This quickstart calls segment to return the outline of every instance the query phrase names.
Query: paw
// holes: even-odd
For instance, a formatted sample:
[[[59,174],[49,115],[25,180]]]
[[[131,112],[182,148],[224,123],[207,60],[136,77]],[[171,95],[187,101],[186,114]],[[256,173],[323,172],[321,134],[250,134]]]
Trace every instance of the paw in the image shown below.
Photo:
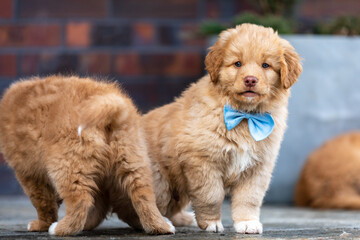
[[[150,224],[149,223],[151,222],[147,221],[146,223],[142,223],[144,229],[146,233],[155,235],[160,234],[175,234],[175,228],[171,222],[170,220],[165,217],[161,217],[163,218],[160,218]]]
[[[182,211],[178,213],[171,217],[171,222],[172,222],[174,226],[178,227],[187,226],[197,226],[197,224],[195,218],[194,212],[190,212]]]
[[[262,234],[263,230],[262,224],[257,220],[252,220],[248,221],[244,221],[236,222],[234,225],[235,230],[238,234],[239,233],[246,234],[244,233],[251,234]]]
[[[224,228],[221,222],[221,220],[217,220],[219,221],[208,221],[207,224],[208,224],[205,230],[209,232],[223,232],[224,230]]]
[[[61,221],[52,223],[49,228],[48,231],[49,235],[64,236],[75,235],[79,233],[83,230],[83,227],[77,222],[72,221],[72,224],[67,224],[68,220],[65,216]]]
[[[175,228],[173,224],[172,223],[168,218],[164,217],[164,219],[166,222],[168,224],[170,233],[175,234]]]
[[[38,220],[34,220],[34,221],[29,222],[27,226],[27,230],[33,232],[40,232],[47,231],[49,227],[49,224],[46,223]]]
[[[50,226],[48,231],[50,235],[55,235],[55,230],[58,223],[59,222],[55,222],[50,225],[52,226]]]

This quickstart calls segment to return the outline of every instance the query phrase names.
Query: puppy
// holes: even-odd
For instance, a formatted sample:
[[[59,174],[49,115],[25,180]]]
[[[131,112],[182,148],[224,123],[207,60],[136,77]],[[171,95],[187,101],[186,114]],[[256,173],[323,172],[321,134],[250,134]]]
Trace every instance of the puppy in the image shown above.
[[[360,132],[352,132],[337,137],[327,142],[322,146],[310,154],[301,173],[296,189],[295,200],[296,205],[301,206],[305,206],[317,208],[360,209],[360,179],[359,175],[360,167]]]
[[[37,211],[38,219],[28,223],[28,231],[48,231],[53,235],[65,236],[92,229],[99,225],[110,210],[114,212],[133,227],[142,228],[149,233],[157,234],[174,233],[174,228],[165,221],[156,206],[155,197],[152,188],[152,177],[143,134],[139,126],[139,115],[131,100],[114,84],[99,82],[86,78],[53,76],[44,79],[36,78],[15,83],[5,93],[0,105],[0,146],[8,163],[15,171],[17,178]],[[65,202],[67,214],[59,223],[57,213],[61,201]],[[140,218],[137,222],[132,221],[133,218]]]
[[[142,126],[144,127],[152,166],[157,205],[161,213],[180,225],[191,223],[191,216],[182,210],[191,201],[199,228],[220,233],[224,229],[221,222],[221,209],[225,194],[230,192],[232,203],[232,216],[236,233],[262,233],[262,225],[259,221],[260,206],[268,186],[286,126],[288,98],[290,94],[289,88],[296,82],[302,70],[298,55],[288,41],[281,38],[272,29],[250,24],[244,24],[223,32],[206,57],[205,64],[209,74],[190,86],[175,102],[151,111],[142,117]],[[242,117],[231,119],[241,111]],[[234,122],[250,116],[250,120],[244,119],[236,124]],[[257,129],[258,125],[263,125],[263,129]],[[229,122],[225,125],[224,116]]]

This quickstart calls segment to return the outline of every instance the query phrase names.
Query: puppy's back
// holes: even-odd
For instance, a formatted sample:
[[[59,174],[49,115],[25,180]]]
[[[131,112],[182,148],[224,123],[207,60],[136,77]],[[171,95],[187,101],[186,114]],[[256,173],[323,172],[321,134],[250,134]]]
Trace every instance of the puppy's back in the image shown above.
[[[360,179],[359,175],[360,169],[360,132],[353,132],[335,138],[327,142],[322,146],[311,154],[306,162],[302,171],[296,188],[295,199],[295,204],[299,206],[308,206],[318,208],[337,208],[360,209]]]
[[[27,80],[16,82],[5,92],[0,104],[0,148],[6,156],[7,161],[17,161],[14,159],[27,159],[26,156],[10,157],[15,154],[25,154],[29,156],[44,156],[44,149],[48,150],[51,144],[56,142],[60,139],[79,139],[77,133],[77,129],[79,125],[79,116],[78,109],[85,100],[95,95],[103,95],[107,93],[113,93],[117,94],[122,91],[118,88],[114,87],[114,85],[95,81],[90,79],[74,77],[51,76],[47,78],[34,78]],[[9,162],[12,167],[16,162]],[[38,162],[42,159],[33,159]]]

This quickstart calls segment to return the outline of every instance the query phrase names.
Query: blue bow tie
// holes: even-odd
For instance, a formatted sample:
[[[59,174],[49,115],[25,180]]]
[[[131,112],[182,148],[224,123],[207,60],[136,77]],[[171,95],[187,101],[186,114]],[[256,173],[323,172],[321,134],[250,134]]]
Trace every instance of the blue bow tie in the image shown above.
[[[251,135],[255,141],[260,141],[264,139],[270,135],[273,130],[275,124],[273,118],[269,113],[261,114],[255,114],[245,113],[234,109],[229,105],[225,103],[224,110],[224,119],[227,130],[229,131],[238,125],[244,118],[248,119],[249,130]]]

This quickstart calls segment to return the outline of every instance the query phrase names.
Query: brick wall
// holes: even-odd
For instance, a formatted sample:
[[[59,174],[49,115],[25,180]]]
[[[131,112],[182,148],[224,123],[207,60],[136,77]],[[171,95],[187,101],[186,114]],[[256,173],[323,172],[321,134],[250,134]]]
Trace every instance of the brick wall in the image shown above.
[[[75,73],[81,75],[92,75],[118,80],[128,90],[142,110],[146,110],[172,100],[173,96],[178,93],[188,84],[204,74],[203,58],[204,52],[204,41],[196,32],[200,20],[208,14],[200,5],[208,5],[207,1],[189,0],[134,0],[130,1],[116,0],[64,0],[60,1],[48,0],[0,0],[0,89],[6,87],[13,79],[23,78],[34,75],[45,75],[57,73],[68,74]]]
[[[205,73],[203,64],[205,41],[197,32],[199,24],[205,19],[219,19],[226,22],[239,12],[256,9],[249,1],[235,0],[109,0],[0,0],[0,91],[15,79],[36,75],[46,75],[55,73],[89,75],[95,75],[118,80],[130,92],[141,109],[146,110],[169,101],[189,83]],[[324,19],[345,14],[360,15],[360,0],[303,0],[298,3],[295,13],[297,19],[306,22]],[[148,91],[150,84],[152,92]],[[174,90],[164,91],[169,88]]]
[[[206,41],[197,32],[199,24],[206,19],[215,19],[227,22],[237,13],[248,10],[257,11],[249,1],[241,0],[0,0],[0,92],[16,79],[37,75],[46,75],[58,73],[96,76],[119,81],[133,98],[142,112],[169,102],[188,85],[204,74],[204,60]],[[359,14],[360,0],[304,0],[299,2],[296,11],[297,20],[308,21],[336,16],[347,12]],[[11,172],[5,166],[0,156],[0,194],[8,194],[21,192]]]

